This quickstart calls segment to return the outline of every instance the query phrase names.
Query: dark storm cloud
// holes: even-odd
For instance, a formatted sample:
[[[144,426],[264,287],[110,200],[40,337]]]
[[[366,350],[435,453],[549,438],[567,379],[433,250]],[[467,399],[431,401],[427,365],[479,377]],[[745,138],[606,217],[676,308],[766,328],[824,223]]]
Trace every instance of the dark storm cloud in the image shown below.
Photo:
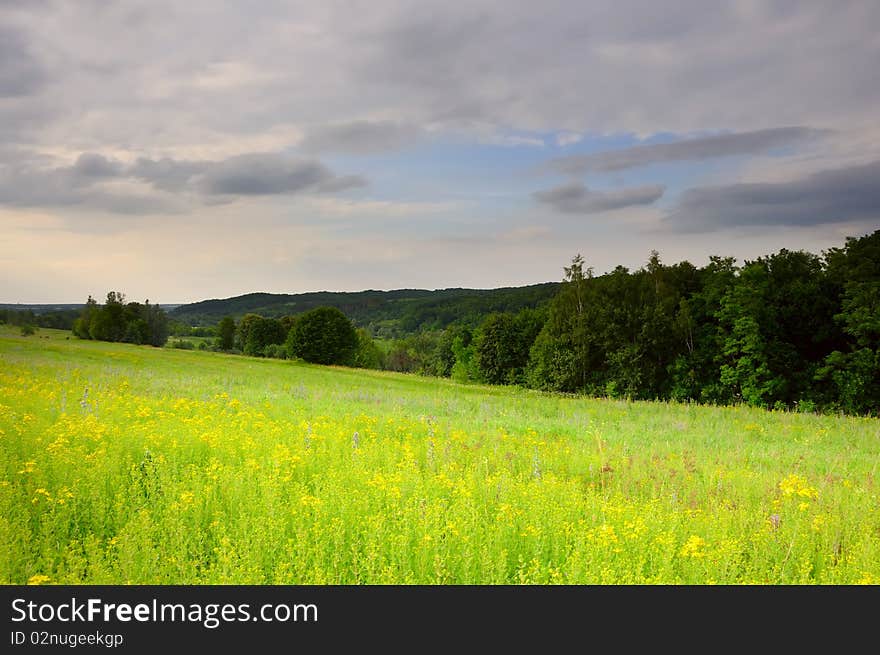
[[[666,188],[660,185],[653,185],[628,188],[616,191],[591,191],[583,185],[575,183],[558,187],[548,190],[533,193],[533,198],[539,202],[549,205],[558,211],[565,213],[587,214],[603,212],[638,205],[648,205],[661,198]]]
[[[880,160],[866,164],[817,172],[793,181],[776,183],[746,183],[690,189],[682,194],[676,210],[664,219],[665,223],[676,231],[703,232],[746,226],[809,226],[856,221],[880,221]]]
[[[323,126],[315,128],[308,132],[300,145],[305,151],[320,152],[338,152],[356,154],[370,154],[395,150],[415,143],[423,134],[422,130],[414,126],[388,121],[373,122],[369,121],[356,121],[347,123]]]
[[[29,50],[29,44],[22,34],[7,27],[0,26],[0,98],[26,96],[40,89],[45,82],[46,74],[42,66]]]
[[[828,132],[804,127],[782,127],[754,131],[695,138],[669,143],[635,146],[623,149],[582,155],[575,155],[553,159],[547,165],[550,169],[566,174],[579,175],[591,172],[608,172],[638,167],[660,162],[697,160],[745,154],[757,154],[778,148],[789,146],[818,137]]]

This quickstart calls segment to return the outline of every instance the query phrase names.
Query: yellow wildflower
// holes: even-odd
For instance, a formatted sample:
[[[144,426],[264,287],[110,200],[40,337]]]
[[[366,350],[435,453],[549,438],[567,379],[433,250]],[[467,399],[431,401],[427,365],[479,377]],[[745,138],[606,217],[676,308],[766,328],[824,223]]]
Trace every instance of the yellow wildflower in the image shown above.
[[[706,545],[705,540],[698,536],[692,534],[684,544],[680,551],[681,556],[697,559],[705,557],[704,549]]]

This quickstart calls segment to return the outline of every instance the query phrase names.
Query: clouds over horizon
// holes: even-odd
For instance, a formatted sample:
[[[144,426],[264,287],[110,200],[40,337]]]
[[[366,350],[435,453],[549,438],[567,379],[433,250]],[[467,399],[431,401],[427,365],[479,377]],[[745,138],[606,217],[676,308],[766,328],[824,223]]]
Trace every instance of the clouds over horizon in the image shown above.
[[[478,0],[464,5],[423,2],[417,10],[392,0],[377,0],[364,11],[334,0],[293,10],[273,3],[257,8],[194,0],[183,7],[169,0],[117,4],[97,3],[24,3],[0,9],[9,24],[0,33],[0,91],[31,97],[31,115],[64,98],[64,112],[54,112],[23,137],[47,144],[76,124],[80,150],[101,150],[106,140],[119,140],[137,150],[166,148],[170,157],[192,158],[184,149],[196,140],[223,139],[290,125],[306,132],[313,146],[371,151],[386,144],[406,142],[427,125],[437,129],[508,129],[519,132],[684,134],[707,130],[756,131],[779,125],[809,125],[819,129],[870,123],[880,95],[868,62],[876,58],[876,27],[880,19],[880,5],[853,0],[804,2],[792,6],[776,3],[729,3],[717,8],[692,0],[660,9],[652,2],[597,2],[588,4],[551,0],[539,6],[525,0],[507,2],[502,10],[495,0]]]
[[[571,214],[592,214],[615,210],[633,206],[650,205],[661,197],[665,191],[665,187],[661,185],[653,185],[607,191],[592,191],[582,184],[578,183],[573,183],[547,190],[533,193],[533,198],[540,203],[549,205],[558,211]]]
[[[748,132],[697,137],[666,143],[639,145],[621,149],[555,158],[547,162],[547,168],[567,175],[581,175],[591,172],[612,172],[660,163],[694,161],[748,154],[757,154],[818,139],[831,131],[804,127],[779,127]]]
[[[880,224],[880,160],[866,164],[820,171],[787,182],[765,183],[743,183],[703,187],[687,190],[681,196],[676,208],[663,219],[663,224],[678,232],[709,232],[740,227],[811,226],[829,224],[873,221],[875,225]]]
[[[394,240],[396,252],[411,247],[420,278],[450,285],[466,284],[459,274],[495,276],[488,285],[519,279],[552,279],[570,251],[584,242],[612,264],[637,262],[653,247],[709,252],[720,230],[731,247],[757,248],[754,226],[785,227],[795,246],[838,238],[850,223],[874,221],[871,177],[880,158],[880,92],[874,64],[880,54],[880,2],[751,0],[714,4],[693,0],[664,4],[648,0],[545,0],[474,0],[469,3],[329,0],[321,3],[223,3],[206,0],[132,0],[125,2],[0,2],[0,193],[1,237],[19,229],[16,249],[37,259],[45,232],[27,233],[27,217],[45,213],[51,225],[133,230],[146,223],[208,225],[229,221],[217,251],[243,258],[241,272],[264,267],[252,284],[276,279],[291,289],[313,276],[303,268],[269,268],[256,247],[243,254],[235,230],[258,224],[266,231],[264,247],[287,251],[284,234],[304,253],[323,253],[339,281],[381,287],[388,271],[365,252],[347,253],[349,245]],[[515,267],[482,267],[481,260],[505,263],[504,234],[533,234],[520,245],[537,249],[546,260],[522,256]],[[119,221],[106,214],[139,214],[144,220]],[[479,240],[480,250],[450,246]],[[199,230],[186,235],[197,249]],[[173,269],[180,262],[167,258],[159,263]],[[0,275],[12,275],[8,259]]]
[[[226,200],[238,197],[309,193],[333,193],[367,185],[366,179],[358,175],[338,176],[317,160],[293,158],[274,153],[254,153],[238,155],[217,161],[180,161],[169,158],[158,159],[140,158],[130,165],[97,153],[82,153],[71,166],[32,167],[0,162],[0,204],[15,206],[50,207],[79,206],[99,208],[114,213],[160,213],[185,211],[187,206],[184,200],[173,196],[187,195],[210,203],[212,197]]]
[[[360,120],[347,123],[316,126],[308,131],[298,146],[308,152],[335,152],[355,154],[370,154],[387,152],[415,144],[424,136],[424,130],[416,126],[388,121],[372,121]]]

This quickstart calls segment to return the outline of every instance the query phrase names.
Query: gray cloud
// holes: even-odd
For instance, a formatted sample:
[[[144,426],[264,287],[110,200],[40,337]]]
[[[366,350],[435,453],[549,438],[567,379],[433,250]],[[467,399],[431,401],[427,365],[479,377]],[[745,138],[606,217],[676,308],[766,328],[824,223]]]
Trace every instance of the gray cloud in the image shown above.
[[[78,3],[74,10],[50,2],[16,16],[31,52],[40,53],[54,96],[41,99],[49,107],[64,99],[64,111],[48,112],[30,132],[31,145],[58,143],[75,133],[79,149],[100,151],[110,145],[128,147],[135,153],[155,149],[182,158],[201,158],[213,146],[290,127],[291,134],[307,129],[307,144],[340,152],[372,151],[407,140],[392,126],[431,126],[432,134],[469,125],[512,132],[677,133],[724,129],[746,132],[771,125],[856,126],[871,122],[880,94],[869,62],[876,58],[874,34],[880,15],[880,4],[868,2],[726,3],[721,8],[690,0],[659,8],[655,2],[548,0],[538,5],[528,0],[476,0],[463,4],[426,0],[416,9],[394,0],[375,0],[367,11],[336,0],[294,10],[283,3],[263,3],[258,10],[246,5],[191,2],[183,14],[171,0],[128,4]],[[269,140],[242,148],[216,151],[220,154],[280,147]],[[379,135],[367,117],[380,117],[389,130]],[[308,132],[310,124],[338,127]],[[247,38],[239,38],[242,24],[247,25]],[[27,115],[38,115],[39,107],[28,107]]]
[[[74,175],[85,178],[95,179],[116,177],[122,174],[123,166],[121,162],[109,159],[100,154],[92,153],[82,153],[73,166],[71,171]]]
[[[368,121],[353,121],[353,122],[317,127],[308,132],[300,145],[305,151],[320,152],[338,152],[356,154],[370,154],[398,149],[416,143],[424,134],[423,130],[415,126],[389,121],[372,122]]]
[[[327,284],[317,273],[271,266],[270,249],[286,240],[350,254],[324,226],[283,240],[277,229],[295,222],[318,226],[324,212],[346,210],[356,228],[380,243],[399,228],[355,202],[250,202],[248,206],[213,210],[213,205],[243,201],[223,193],[232,181],[249,192],[260,188],[227,168],[222,180],[209,171],[234,154],[285,151],[304,134],[332,152],[370,151],[398,138],[335,141],[314,126],[356,126],[370,120],[422,128],[444,149],[377,163],[383,201],[433,202],[465,192],[471,205],[415,222],[425,243],[443,235],[487,232],[487,225],[554,212],[553,194],[523,203],[519,167],[538,160],[538,152],[482,153],[470,146],[493,134],[541,137],[550,145],[561,132],[585,135],[579,150],[599,135],[626,135],[746,133],[776,126],[806,126],[839,130],[807,155],[743,163],[741,180],[768,181],[760,172],[772,164],[774,177],[880,159],[879,88],[876,71],[880,3],[863,0],[781,0],[727,2],[632,0],[471,0],[467,3],[327,0],[320,3],[218,3],[205,0],[133,0],[123,2],[0,2],[0,27],[8,37],[0,55],[0,146],[49,156],[0,160],[0,202],[58,207],[49,213],[63,222],[67,207],[79,206],[78,225],[94,207],[137,211],[166,202],[188,213],[170,249],[144,249],[143,269],[176,271],[183,259],[176,252],[198,251],[219,228],[218,216],[246,215],[248,224],[266,225],[251,268],[271,272],[264,278],[238,274],[232,283],[243,291],[288,284]],[[712,232],[685,238],[674,230],[688,223],[683,214],[661,234],[639,235],[613,222],[596,231],[591,220],[577,220],[553,238],[557,249],[533,253],[508,269],[524,280],[556,279],[574,243],[589,243],[603,264],[639,264],[650,247],[658,247],[671,261],[716,251],[718,239]],[[473,271],[472,283],[487,282],[485,261],[510,261],[507,249],[484,248],[485,258],[470,259],[446,245],[432,246],[432,254],[413,249],[423,284],[459,283],[462,269]],[[747,229],[729,235],[730,255],[762,254],[773,247],[826,247],[844,227],[774,230],[776,241]],[[338,172],[318,149],[304,152],[333,170],[303,189],[303,167],[263,185],[262,191],[307,194],[331,193],[364,181]],[[337,260],[327,257],[340,285],[395,283],[412,265],[399,268],[332,266]],[[634,198],[597,199],[598,190],[574,190],[555,199],[560,209],[592,210]],[[223,285],[205,287],[207,278],[228,280],[224,266],[202,260],[187,293],[223,292]],[[44,260],[41,240],[28,238],[14,246],[6,229],[2,239],[25,260]],[[241,253],[242,240],[258,232],[229,222],[224,237],[230,252]],[[80,152],[103,154],[110,163],[83,160],[80,172],[55,170],[61,152],[69,169]],[[14,277],[27,265],[0,268],[9,288],[38,284]],[[74,278],[65,257],[58,257],[59,277]],[[177,273],[167,287],[171,296],[181,292]],[[456,171],[456,157],[478,157]],[[714,184],[724,184],[723,171],[713,167]],[[118,223],[95,213],[94,225]],[[145,283],[151,288],[161,282],[150,272]],[[665,182],[638,178],[628,186]],[[500,266],[491,269],[500,282],[506,274]],[[126,164],[115,177],[114,157]],[[58,253],[72,248],[60,237]],[[166,230],[144,230],[144,238]]]
[[[638,167],[660,162],[696,160],[747,154],[756,154],[802,142],[826,134],[827,130],[817,130],[804,127],[780,127],[748,132],[694,138],[670,143],[644,145],[589,154],[565,156],[551,160],[546,164],[551,170],[572,175],[579,175],[591,172],[608,172]]]
[[[344,176],[335,176],[329,177],[319,182],[314,188],[315,191],[321,193],[334,193],[354,188],[363,187],[367,186],[369,183],[366,177],[359,175],[348,175]]]
[[[359,175],[338,176],[318,161],[292,159],[276,154],[255,153],[236,156],[219,161],[179,161],[168,158],[156,160],[141,158],[128,166],[97,153],[82,153],[72,166],[47,167],[43,158],[21,155],[0,165],[0,203],[13,206],[94,207],[117,213],[144,213],[182,210],[187,201],[185,196],[194,196],[207,204],[215,204],[235,197],[301,193],[333,193],[366,185],[367,181]],[[139,181],[149,184],[157,193],[152,194],[107,187],[107,182],[128,182]]]
[[[541,203],[546,204],[563,213],[590,214],[613,210],[636,205],[648,205],[662,197],[666,187],[659,185],[653,185],[629,188],[613,191],[592,191],[581,184],[575,183],[533,193],[533,198]]]
[[[869,121],[870,104],[880,97],[865,62],[874,60],[874,27],[880,19],[880,4],[844,0],[834,6],[808,1],[792,4],[756,3],[726,3],[721,7],[693,1],[677,2],[673,8],[648,1],[574,3],[558,0],[502,3],[478,1],[433,7],[422,12],[390,11],[390,19],[362,42],[371,44],[355,60],[359,83],[372,83],[392,97],[401,96],[432,118],[456,117],[527,130],[678,132],[720,128],[750,130],[769,125],[834,125],[843,113]]]
[[[306,160],[293,160],[272,154],[250,154],[232,157],[207,168],[197,183],[199,189],[207,194],[248,196],[253,195],[270,195],[292,193],[309,190],[331,190],[340,191],[353,186],[363,186],[363,179],[353,177],[339,178],[319,162]]]
[[[169,198],[137,192],[123,192],[105,187],[100,183],[115,176],[99,175],[89,175],[96,171],[77,169],[76,165],[49,169],[15,168],[6,165],[0,167],[0,204],[21,207],[82,208],[96,209],[121,214],[174,213],[182,210],[182,204]]]
[[[31,53],[28,42],[21,33],[6,27],[0,27],[0,98],[5,98],[29,95],[42,87],[47,77],[43,67]]]
[[[664,219],[665,224],[677,231],[702,232],[747,226],[810,226],[848,222],[871,221],[880,222],[880,160],[867,164],[817,172],[789,182],[771,183],[746,183],[690,189],[683,193],[676,209]]]
[[[129,175],[144,182],[148,182],[157,189],[170,192],[177,192],[185,190],[191,183],[193,178],[202,173],[213,164],[208,161],[197,161],[175,160],[167,157],[156,160],[141,157],[126,171]]]
[[[252,196],[284,194],[309,191],[328,193],[366,185],[366,180],[360,176],[337,176],[321,163],[314,160],[293,159],[270,153],[252,153],[231,157],[218,162],[139,158],[126,172],[133,177],[149,183],[158,189],[171,192],[178,192],[190,189],[204,195]]]

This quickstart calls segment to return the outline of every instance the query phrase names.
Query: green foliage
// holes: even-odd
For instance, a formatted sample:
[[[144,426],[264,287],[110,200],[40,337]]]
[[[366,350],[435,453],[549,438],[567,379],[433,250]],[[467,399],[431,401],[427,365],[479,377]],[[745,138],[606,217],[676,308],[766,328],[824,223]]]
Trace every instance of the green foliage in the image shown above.
[[[276,359],[286,359],[288,355],[286,346],[283,344],[277,344],[273,343],[265,346],[263,353],[264,357]]]
[[[263,317],[257,314],[249,313],[244,315],[237,325],[234,343],[234,347],[239,350],[243,351],[249,335],[250,331],[255,324],[263,320]]]
[[[773,398],[778,384],[768,365],[768,346],[760,325],[768,321],[763,314],[767,309],[761,300],[765,296],[763,268],[758,264],[744,268],[737,281],[722,299],[719,317],[724,338],[721,355],[723,363],[720,368],[720,382],[729,390],[730,398],[758,406],[767,406]]]
[[[527,381],[530,387],[546,391],[570,391],[576,389],[580,380],[577,375],[577,366],[575,350],[571,342],[571,336],[565,333],[554,332],[549,321],[537,337],[530,351],[530,357],[527,372]],[[555,313],[551,309],[551,316]]]
[[[173,317],[187,325],[216,325],[225,315],[239,319],[249,313],[278,318],[291,317],[321,306],[336,307],[352,320],[355,325],[369,330],[372,336],[387,340],[402,338],[419,333],[442,330],[451,325],[459,325],[473,329],[491,312],[517,312],[524,308],[536,308],[549,302],[556,292],[559,283],[545,283],[530,286],[484,290],[480,289],[447,289],[432,291],[407,289],[390,291],[324,292],[288,295],[282,294],[255,293],[223,300],[210,300],[177,307],[170,312]]]
[[[615,397],[690,400],[718,403],[740,402],[771,408],[837,408],[857,413],[880,413],[880,230],[869,236],[848,240],[845,248],[827,252],[824,259],[806,252],[784,250],[737,267],[731,258],[714,257],[701,270],[686,262],[666,267],[653,251],[645,267],[633,273],[622,267],[595,278],[578,255],[565,270],[565,281],[551,304],[542,330],[532,344],[526,377],[527,384],[539,389],[597,394]],[[491,382],[502,382],[507,349],[516,339],[507,322],[493,317],[477,343],[482,374]]]
[[[826,357],[823,367],[817,371],[816,378],[820,381],[831,381],[834,388],[833,403],[847,412],[880,414],[880,229],[871,235],[856,239],[850,238],[843,249],[835,249],[826,253],[829,280],[841,293],[840,311],[834,317],[836,324],[841,327],[846,340]]]
[[[266,348],[273,345],[279,346],[284,344],[287,334],[280,320],[271,318],[256,317],[248,322],[246,336],[244,340],[243,351],[245,355],[256,356],[265,356]]]
[[[107,294],[105,305],[92,317],[89,326],[90,339],[115,342],[122,340],[126,330],[124,303],[124,294],[112,291]]]
[[[158,347],[165,345],[169,335],[169,323],[167,315],[159,305],[151,305],[148,300],[143,304],[135,302],[126,303],[124,294],[117,292],[108,292],[105,305],[100,305],[90,296],[77,319],[72,322],[72,332],[79,338],[105,341],[134,343],[138,345],[146,344]]]
[[[263,302],[273,315],[244,314],[238,324],[227,314],[217,327],[220,349],[273,358],[285,354],[318,363],[330,363],[446,377],[459,381],[526,385],[537,389],[625,398],[747,404],[778,409],[828,409],[880,415],[880,230],[818,256],[806,252],[784,250],[737,266],[733,258],[714,256],[700,269],[686,261],[667,266],[653,250],[642,268],[632,271],[621,266],[597,277],[579,254],[565,267],[563,283],[513,289],[373,292],[284,296],[263,294],[198,304],[202,311],[237,310]],[[103,307],[90,298],[72,329],[77,336],[143,343],[163,342],[159,307],[125,302],[122,294],[110,293]],[[343,307],[310,308],[320,298]],[[173,329],[188,336],[195,329],[182,323]],[[372,340],[380,334],[387,352]],[[363,326],[355,332],[351,318]]]
[[[589,325],[596,315],[596,286],[588,282],[592,280],[592,268],[586,267],[582,255],[577,255],[565,269],[565,280],[549,308],[547,320],[531,348],[527,376],[531,385],[540,389],[571,392],[585,390],[589,372],[599,367],[598,352],[595,342],[597,335],[589,330]]]
[[[439,336],[430,361],[429,374],[441,377],[451,377],[453,368],[456,363],[456,354],[453,347],[456,338],[460,338],[469,344],[472,337],[470,328],[457,324],[453,324],[446,327]]]
[[[481,376],[479,368],[476,363],[475,347],[469,330],[454,337],[451,349],[454,357],[454,363],[450,372],[452,379],[458,382],[481,381]]]
[[[384,353],[375,343],[367,330],[361,328],[357,330],[357,338],[358,342],[353,361],[353,366],[366,369],[382,369],[384,361]]]
[[[72,329],[74,322],[79,317],[80,309],[57,309],[47,310],[45,306],[28,306],[24,309],[18,309],[14,306],[4,307],[0,306],[0,325],[5,324],[21,327],[27,325],[42,328],[48,328],[68,330]]]
[[[28,324],[21,326],[20,333],[23,336],[30,336],[35,335],[36,329],[33,325]]]
[[[232,350],[235,344],[236,327],[234,319],[229,316],[222,318],[218,326],[218,332],[217,343],[219,350],[228,351]]]
[[[297,357],[309,362],[321,364],[352,364],[358,345],[358,336],[350,320],[338,309],[331,307],[320,307],[299,316],[290,331],[286,341],[289,357]]]
[[[433,331],[412,335],[405,338],[394,340],[385,359],[385,365],[388,370],[403,372],[409,372],[427,375],[433,374],[437,365],[437,359],[438,345],[440,341],[440,333]]]
[[[503,384],[511,382],[510,375],[517,365],[516,358],[518,347],[518,336],[515,329],[513,315],[496,313],[488,316],[478,329],[474,342],[474,348],[476,364],[481,374],[482,379],[491,384]]]
[[[478,371],[480,379],[491,384],[517,384],[525,382],[525,371],[529,358],[530,349],[543,325],[543,314],[535,310],[525,309],[515,315],[507,313],[490,314],[479,327],[475,334],[473,347],[474,363]]]
[[[92,320],[100,310],[99,309],[97,303],[90,294],[86,303],[79,317],[74,322],[72,329],[73,333],[78,337],[82,339],[91,339],[90,328]]]

